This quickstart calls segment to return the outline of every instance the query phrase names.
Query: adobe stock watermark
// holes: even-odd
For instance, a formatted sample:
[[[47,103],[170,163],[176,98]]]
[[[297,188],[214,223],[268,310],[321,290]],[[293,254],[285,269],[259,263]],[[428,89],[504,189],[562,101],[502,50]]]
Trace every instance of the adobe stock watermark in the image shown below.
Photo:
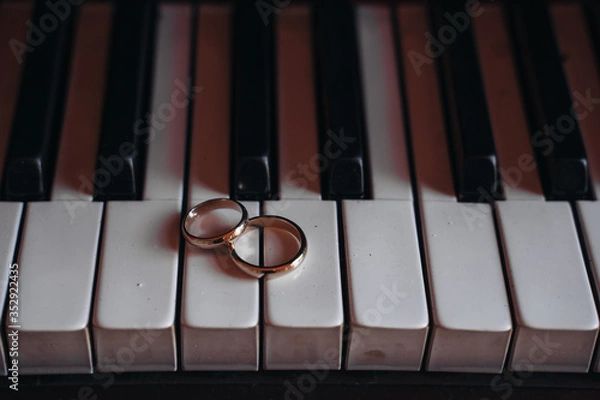
[[[144,138],[144,143],[148,144],[155,138],[156,134],[164,131],[168,123],[174,120],[180,111],[188,106],[198,93],[202,92],[203,87],[193,86],[189,77],[187,84],[177,78],[174,82],[175,89],[171,94],[169,100],[160,104],[151,112],[134,122],[132,129],[135,136]],[[139,157],[138,153],[133,142],[125,141],[119,146],[118,153],[105,157],[100,155],[97,160],[97,166],[93,173],[92,182],[83,174],[78,177],[80,184],[78,193],[94,193],[95,189],[102,189],[109,185],[113,178],[121,173],[124,167],[126,159]],[[75,199],[64,202],[72,218],[75,218],[75,209],[85,206],[85,202],[80,202]]]
[[[407,56],[415,72],[420,76],[424,65],[431,65],[436,58],[440,57],[448,46],[455,42],[459,34],[463,33],[469,27],[472,18],[480,16],[485,11],[478,0],[467,0],[465,4],[464,11],[459,11],[453,14],[446,12],[443,16],[447,23],[443,25],[438,29],[436,38],[430,31],[424,34],[426,41],[424,46],[423,53],[418,52],[415,50],[409,50]]]
[[[337,133],[331,129],[327,130],[326,134],[328,138],[324,144],[321,152],[316,153],[304,162],[299,162],[294,168],[287,172],[283,179],[290,184],[289,186],[295,193],[300,193],[308,188],[310,182],[314,182],[318,180],[321,173],[328,169],[332,162],[341,157],[348,148],[350,143],[354,143],[358,138],[346,136],[343,126]],[[277,212],[281,212],[289,206],[289,202],[285,199],[271,203]],[[285,197],[292,199],[297,198],[301,198],[301,196],[296,196],[294,192]]]
[[[356,137],[349,137],[345,135],[343,126],[337,133],[330,129],[326,133],[328,139],[323,146],[322,152],[314,154],[306,163],[299,163],[290,171],[285,175],[285,180],[294,184],[295,188],[304,189],[308,186],[308,182],[313,182],[317,180],[322,172],[329,168],[332,161],[337,159],[343,155],[344,151],[348,149],[350,143],[354,143],[357,139]]]
[[[515,388],[523,385],[524,380],[530,377],[533,373],[534,367],[545,363],[551,355],[557,352],[561,345],[559,342],[554,342],[550,339],[550,335],[547,331],[543,339],[536,335],[531,338],[532,345],[529,349],[526,359],[520,359],[515,362],[516,371],[512,371],[504,369],[501,374],[496,375],[490,382],[490,386],[495,393],[498,393],[499,398],[503,400],[507,400],[512,394]],[[485,397],[480,400],[492,400]]]
[[[256,0],[254,4],[256,9],[262,20],[265,26],[268,26],[271,21],[272,14],[279,14],[283,8],[287,7],[291,2],[293,0]]]
[[[398,283],[394,281],[391,283],[381,284],[379,293],[374,299],[374,306],[369,308],[364,311],[363,318],[371,324],[371,328],[351,328],[343,334],[344,338],[348,340],[350,350],[355,346],[359,346],[360,342],[367,339],[372,333],[372,328],[381,325],[383,316],[391,313],[408,297],[408,293],[398,289]],[[304,364],[306,371],[297,377],[293,382],[289,380],[284,380],[284,385],[286,389],[284,396],[284,400],[302,400],[316,389],[318,384],[323,382],[327,378],[332,365],[336,365],[339,357],[339,349],[335,347],[329,347],[323,353],[322,357],[313,364],[306,362]]]
[[[58,28],[60,24],[66,21],[72,15],[72,7],[80,6],[85,0],[48,0],[44,3],[49,11],[41,16],[38,21],[27,20],[25,24],[28,28],[25,39],[25,43],[14,38],[10,39],[8,43],[15,58],[19,64],[23,63],[26,53],[31,53],[45,42],[48,35],[52,33]]]
[[[531,135],[531,144],[534,150],[539,148],[544,156],[550,155],[555,149],[556,145],[560,143],[570,134],[574,131],[578,121],[582,121],[592,113],[600,103],[600,97],[592,97],[591,89],[587,88],[584,94],[576,90],[572,92],[573,103],[568,113],[560,116],[552,123],[546,124]],[[505,167],[499,166],[500,177],[503,183],[503,188],[507,194],[511,191],[521,186],[524,179],[525,174],[534,173],[537,169],[535,158],[530,154],[525,153],[520,155],[517,160],[517,165]],[[477,203],[467,203],[471,206],[463,209],[463,215],[471,229],[475,228],[476,223],[489,214],[491,209],[486,204],[491,203],[500,195],[496,192],[491,192],[480,186],[477,190],[480,196]]]
[[[10,381],[9,388],[15,391],[19,391],[19,329],[21,328],[19,320],[19,266],[16,262],[10,266],[8,279],[9,283],[8,288],[7,323],[7,348],[9,364],[8,367],[8,380]]]
[[[116,375],[126,372],[126,367],[134,364],[136,359],[137,355],[151,351],[151,346],[153,342],[163,334],[163,330],[146,330],[134,333],[130,338],[127,345],[120,348],[116,351],[114,357],[104,356],[99,364],[108,372],[95,372],[92,376],[104,390],[108,390],[114,384]],[[87,385],[79,387],[77,392],[77,396],[70,400],[98,400],[98,395],[94,387]]]

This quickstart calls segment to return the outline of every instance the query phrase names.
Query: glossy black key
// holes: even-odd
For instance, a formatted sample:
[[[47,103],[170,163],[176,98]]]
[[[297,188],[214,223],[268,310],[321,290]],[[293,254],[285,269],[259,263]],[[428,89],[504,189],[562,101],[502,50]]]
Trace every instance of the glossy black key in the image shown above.
[[[321,0],[315,7],[314,21],[315,27],[314,38],[317,85],[320,151],[315,163],[321,174],[322,197],[326,199],[359,198],[368,197],[368,184],[366,180],[366,154],[364,132],[364,121],[354,12],[351,2],[344,0]]]
[[[451,32],[441,27],[452,27],[454,41],[447,45],[441,58],[439,67],[445,102],[448,130],[451,136],[449,142],[453,153],[455,184],[458,199],[468,201],[486,201],[490,198],[500,197],[498,181],[497,159],[492,130],[472,27],[471,17],[466,13],[464,1],[451,1],[437,3],[432,10],[434,32]]]
[[[596,58],[598,65],[600,65],[600,4],[596,1],[589,0],[584,2],[584,9],[583,7],[584,14],[587,20],[588,29],[590,34],[590,38],[593,44]]]
[[[276,151],[277,147],[277,126],[275,88],[274,35],[275,15],[271,16],[269,23],[265,24],[252,1],[238,1],[235,8],[234,29],[232,104],[232,140],[230,192],[233,197],[238,199],[255,200],[271,199],[278,194],[278,184]]]
[[[515,2],[508,8],[511,24],[513,39],[520,65],[523,93],[527,103],[528,115],[532,144],[537,154],[540,174],[546,197],[553,199],[578,199],[587,197],[589,186],[589,178],[587,158],[577,119],[572,114],[572,99],[562,66],[561,56],[559,52],[548,9],[544,1],[533,0],[526,2]]]
[[[149,110],[154,41],[153,34],[155,28],[156,8],[155,1],[131,0],[116,2],[107,84],[103,114],[102,128],[99,146],[97,163],[94,178],[94,199],[99,200],[130,200],[139,199],[143,188],[146,142],[151,139],[148,135],[154,114]]]
[[[4,170],[3,184],[4,198],[10,200],[30,201],[48,199],[55,167],[56,149],[60,134],[62,123],[72,31],[77,12],[77,6],[56,6],[61,1],[36,1],[35,8],[28,37],[32,38],[25,53],[25,62]],[[59,10],[64,18],[59,19],[52,10]]]

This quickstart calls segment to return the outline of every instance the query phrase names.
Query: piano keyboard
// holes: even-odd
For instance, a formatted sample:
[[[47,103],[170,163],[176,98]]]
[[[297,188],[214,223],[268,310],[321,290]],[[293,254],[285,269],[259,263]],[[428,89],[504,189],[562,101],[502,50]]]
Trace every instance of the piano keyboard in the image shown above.
[[[213,390],[215,381],[263,382],[275,394],[299,399],[317,392],[328,381],[347,387],[407,384],[446,384],[456,377],[465,386],[478,385],[489,398],[499,398],[521,386],[599,389],[598,298],[600,279],[600,139],[595,130],[600,126],[599,33],[597,4],[528,2],[505,4],[466,2],[376,4],[339,1],[308,3],[271,2],[204,3],[136,1],[120,2],[54,2],[5,0],[0,5],[1,70],[0,125],[0,308],[3,312],[0,371],[9,385],[17,364],[23,391],[41,385],[83,385],[93,377],[111,376],[107,394],[136,382],[205,383]],[[242,199],[251,216],[274,213],[292,219],[306,231],[309,251],[301,267],[288,275],[251,279],[215,253],[194,248],[180,239],[180,217],[193,205],[216,196]],[[94,389],[105,381],[91,379]]]

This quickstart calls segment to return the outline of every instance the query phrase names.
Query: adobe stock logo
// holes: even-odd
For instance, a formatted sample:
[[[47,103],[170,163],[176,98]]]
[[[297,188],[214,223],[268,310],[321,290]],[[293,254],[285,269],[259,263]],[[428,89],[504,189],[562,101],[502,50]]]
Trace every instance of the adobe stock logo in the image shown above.
[[[45,42],[47,35],[55,31],[58,27],[60,23],[62,23],[71,16],[72,6],[79,6],[86,0],[47,0],[45,6],[49,11],[40,17],[36,24],[30,20],[25,23],[28,28],[26,36],[26,44],[14,38],[12,38],[8,43],[18,63],[23,64],[25,53],[31,53]]]
[[[440,57],[448,46],[455,42],[459,34],[464,32],[469,26],[472,18],[480,16],[485,11],[478,0],[467,0],[465,4],[465,10],[456,12],[455,14],[445,13],[444,19],[449,22],[439,28],[437,34],[437,38],[433,36],[431,32],[424,33],[426,40],[423,51],[425,54],[412,50],[408,51],[407,56],[413,68],[419,77],[422,73],[422,69],[423,65],[431,65],[434,59]]]
[[[291,2],[291,0],[256,0],[255,7],[261,18],[265,26],[268,26],[271,21],[271,14],[279,14],[283,8],[287,7]]]

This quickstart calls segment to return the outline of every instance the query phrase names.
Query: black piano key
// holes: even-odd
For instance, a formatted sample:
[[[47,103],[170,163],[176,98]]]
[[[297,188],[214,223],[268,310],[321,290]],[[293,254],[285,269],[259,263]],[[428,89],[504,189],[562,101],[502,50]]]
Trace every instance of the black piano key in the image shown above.
[[[445,48],[439,67],[445,102],[448,128],[451,137],[449,141],[453,154],[456,193],[459,200],[472,201],[486,201],[491,198],[500,198],[496,151],[479,62],[470,19],[466,13],[464,1],[439,2],[432,10],[434,31],[443,32],[442,28],[454,21],[461,29],[455,35],[455,40]]]
[[[315,24],[314,39],[317,85],[320,152],[316,165],[321,173],[322,196],[326,199],[361,198],[368,197],[369,188],[366,178],[366,153],[364,131],[364,123],[354,10],[350,1],[344,0],[322,0],[315,7],[314,26]]]
[[[94,178],[94,199],[99,200],[134,200],[140,198],[143,186],[145,161],[146,142],[151,139],[148,135],[153,116],[149,109],[153,54],[156,5],[154,1],[135,0],[116,2],[108,75],[98,156]]]
[[[254,2],[238,1],[235,7],[233,47],[232,126],[231,138],[232,142],[230,192],[234,198],[250,200],[260,200],[273,198],[278,192],[277,155],[277,138],[275,83],[274,36],[274,19],[265,24],[256,9]]]
[[[561,56],[559,52],[548,9],[544,1],[533,0],[526,2],[516,2],[508,7],[515,48],[520,65],[524,98],[526,99],[532,144],[537,154],[541,179],[546,197],[552,199],[580,199],[588,196],[589,186],[589,176],[587,158],[579,126],[571,111],[572,99],[562,66]]]
[[[72,31],[77,12],[77,6],[69,6],[69,13],[63,12],[64,18],[59,19],[51,10],[55,10],[57,1],[36,1],[28,36],[31,40],[25,53],[25,62],[6,160],[3,181],[4,199],[26,201],[48,199],[55,167],[56,149],[62,125]]]
[[[585,15],[590,38],[592,42],[596,58],[597,64],[600,65],[600,4],[596,1],[592,0],[588,0],[583,3],[583,14]]]

